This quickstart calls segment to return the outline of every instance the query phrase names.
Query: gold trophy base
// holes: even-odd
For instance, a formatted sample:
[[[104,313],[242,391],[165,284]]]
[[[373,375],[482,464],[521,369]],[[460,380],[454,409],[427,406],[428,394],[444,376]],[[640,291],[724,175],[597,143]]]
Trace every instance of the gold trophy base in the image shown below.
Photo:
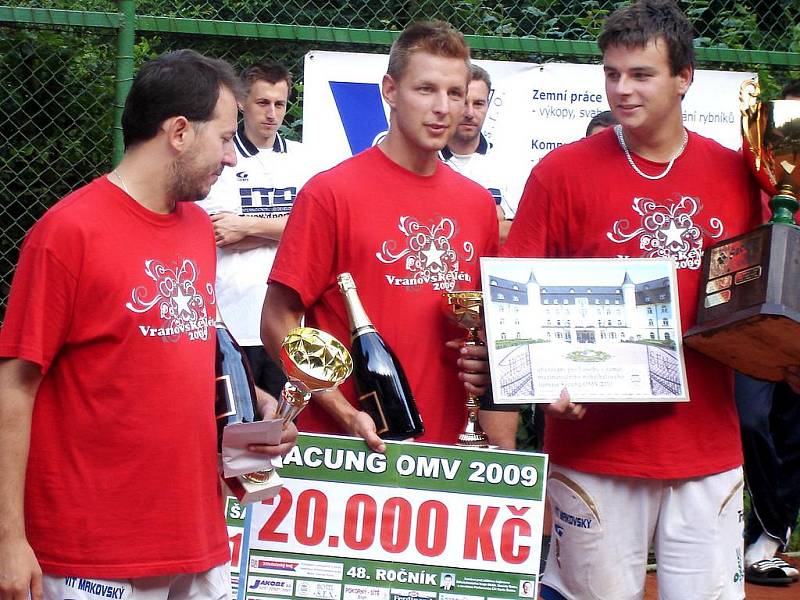
[[[468,415],[466,424],[463,431],[458,436],[457,446],[466,447],[476,447],[487,448],[489,445],[487,436],[481,427],[478,419],[479,411],[479,402],[476,396],[469,394],[466,406]]]
[[[281,478],[275,470],[269,471],[261,471],[254,473],[223,479],[231,492],[241,504],[250,504],[275,497],[280,491],[283,486],[283,482]]]
[[[488,439],[483,432],[473,433],[462,432],[458,437],[458,441],[456,445],[462,447],[475,447],[488,448]]]

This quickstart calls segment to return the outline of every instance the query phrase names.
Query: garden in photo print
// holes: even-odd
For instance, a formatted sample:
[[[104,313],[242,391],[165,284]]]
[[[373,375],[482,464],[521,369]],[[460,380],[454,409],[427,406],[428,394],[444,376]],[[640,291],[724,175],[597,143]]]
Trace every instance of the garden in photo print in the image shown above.
[[[482,264],[485,316],[495,401],[502,403],[549,402],[557,398],[565,386],[573,397],[581,401],[672,401],[687,400],[680,335],[681,329],[673,263],[669,260],[638,259],[507,259],[483,258]]]

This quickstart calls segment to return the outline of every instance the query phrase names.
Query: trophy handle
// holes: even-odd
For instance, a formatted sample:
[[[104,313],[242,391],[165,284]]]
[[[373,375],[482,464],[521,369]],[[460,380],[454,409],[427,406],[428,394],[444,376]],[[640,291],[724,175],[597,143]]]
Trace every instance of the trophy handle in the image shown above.
[[[760,121],[761,104],[759,99],[760,93],[760,84],[754,79],[748,79],[743,82],[740,87],[740,100],[741,128],[742,136],[747,142],[754,155],[756,171],[760,170],[762,155],[762,141],[761,139],[762,135]],[[755,129],[756,140],[753,139],[753,129]]]
[[[457,291],[442,293],[442,308],[447,317],[463,328],[467,329],[467,335],[463,346],[485,346],[484,342],[479,338],[479,331],[483,324],[483,294],[479,291]],[[478,397],[469,392],[466,403],[467,415],[467,422],[463,430],[458,437],[457,446],[488,447],[488,439],[480,426],[478,416],[480,407]]]
[[[467,422],[463,431],[459,435],[457,445],[471,447],[488,447],[488,437],[482,429],[480,425],[478,416],[480,409],[479,397],[469,391],[466,403],[467,415]],[[464,346],[481,346],[485,345],[479,336],[479,327],[476,326],[468,328],[468,333],[464,342]]]

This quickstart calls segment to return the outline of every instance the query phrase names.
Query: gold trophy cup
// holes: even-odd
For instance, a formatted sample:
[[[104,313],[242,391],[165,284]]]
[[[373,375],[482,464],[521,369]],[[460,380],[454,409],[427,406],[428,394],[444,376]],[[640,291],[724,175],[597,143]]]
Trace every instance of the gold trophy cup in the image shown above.
[[[281,344],[280,359],[288,380],[282,391],[278,407],[278,416],[286,422],[293,420],[309,402],[312,393],[335,389],[351,374],[353,366],[352,359],[346,347],[329,333],[310,327],[298,327],[289,331]]]
[[[479,330],[483,325],[483,294],[479,291],[456,291],[442,293],[442,308],[448,318],[463,328],[467,329],[467,335],[463,345],[472,346],[481,346],[485,345],[478,335]],[[467,421],[463,431],[458,435],[457,446],[480,447],[488,447],[487,437],[481,428],[478,420],[479,408],[478,397],[469,392],[466,400],[467,416]]]
[[[743,155],[763,190],[771,196],[770,205],[772,212],[771,223],[794,224],[794,214],[798,208],[797,194],[800,188],[800,102],[792,100],[759,101],[760,87],[756,80],[746,80],[740,88],[740,109],[742,116]]]
[[[277,410],[277,416],[283,420],[284,426],[295,418],[307,405],[313,393],[334,389],[346,379],[352,371],[352,359],[347,349],[336,338],[325,332],[311,327],[298,327],[289,331],[281,344],[280,359],[288,380],[282,391]],[[272,469],[249,473],[226,481],[242,503],[246,504],[274,497],[282,487],[281,477]]]
[[[761,101],[759,84],[749,79],[740,87],[740,104],[744,159],[764,191],[771,196],[772,217],[769,222],[748,233],[724,241],[709,248],[704,252],[702,264],[704,285],[699,299],[697,323],[684,337],[687,345],[743,373],[762,379],[776,381],[783,379],[785,367],[800,364],[800,295],[798,287],[800,280],[800,229],[794,223],[794,214],[798,208],[797,194],[800,190],[800,100]]]

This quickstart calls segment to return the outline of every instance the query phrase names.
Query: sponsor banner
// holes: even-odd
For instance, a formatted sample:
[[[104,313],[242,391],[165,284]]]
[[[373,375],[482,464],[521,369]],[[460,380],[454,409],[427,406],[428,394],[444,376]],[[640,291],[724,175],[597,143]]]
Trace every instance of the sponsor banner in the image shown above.
[[[342,600],[400,600],[406,598],[448,599],[517,598],[523,581],[538,581],[547,459],[546,455],[422,444],[387,442],[386,454],[372,453],[360,439],[300,434],[296,447],[285,456],[281,473],[285,486],[278,497],[253,505],[247,527],[248,559],[242,563],[241,581],[247,581],[246,597],[284,596],[331,598]]]
[[[558,63],[538,64],[508,61],[474,60],[490,73],[492,81],[490,107],[482,131],[497,151],[508,158],[511,195],[520,192],[531,166],[552,149],[582,138],[592,117],[608,108],[602,66]],[[380,85],[388,63],[388,55],[338,52],[311,51],[304,58],[303,142],[313,148],[324,148],[333,164],[361,151],[379,141],[388,129],[389,111],[381,96]],[[748,72],[697,70],[691,87],[683,103],[683,116],[686,127],[733,149],[741,147],[739,128],[739,85],[754,74]]]
[[[284,574],[301,577],[313,577],[318,579],[341,580],[343,568],[340,562],[324,562],[309,560],[294,560],[283,557],[259,558],[254,557],[249,560],[249,572]]]
[[[343,600],[389,600],[389,589],[380,587],[379,587],[348,584],[344,586],[343,595]]]
[[[437,597],[437,592],[431,592],[421,591],[414,589],[391,589],[390,594],[391,600],[414,600],[418,599],[425,600],[435,600]]]
[[[341,584],[336,583],[313,581],[297,581],[295,596],[301,598],[341,598]]]
[[[247,579],[247,594],[262,592],[266,595],[271,595],[285,597],[289,597],[293,595],[295,582],[291,579],[259,575],[260,576],[249,576]]]

